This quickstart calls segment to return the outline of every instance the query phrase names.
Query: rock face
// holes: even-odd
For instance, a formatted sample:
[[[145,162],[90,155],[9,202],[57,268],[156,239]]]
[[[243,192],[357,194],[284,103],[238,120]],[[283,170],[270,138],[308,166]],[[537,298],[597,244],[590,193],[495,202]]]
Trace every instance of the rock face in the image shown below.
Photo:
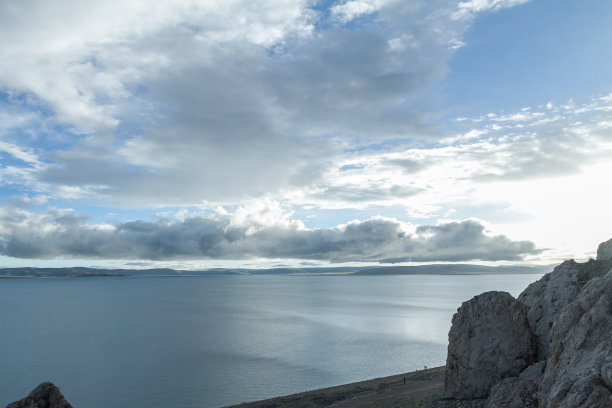
[[[458,311],[454,316],[449,334],[449,342],[445,376],[445,396],[456,398],[475,398],[488,395],[491,386],[508,377],[518,376],[523,369],[535,362],[536,352],[536,340],[528,324],[527,307],[505,292],[486,292],[462,304]]]
[[[537,387],[530,381],[524,380],[519,377],[510,377],[494,385],[491,389],[484,408],[532,408],[537,407]]]
[[[537,396],[539,387],[542,381],[546,364],[545,360],[532,365],[527,368],[521,373],[519,377],[509,377],[496,384],[492,387],[484,408],[527,408],[538,407]]]
[[[445,396],[457,398],[476,398],[488,395],[485,407],[507,408],[520,407],[563,408],[577,407],[612,408],[612,239],[599,246],[597,259],[582,263],[566,261],[526,289],[516,301],[508,294],[502,295],[498,292],[488,292],[464,303],[454,317],[449,335],[449,345],[445,377]],[[506,368],[513,357],[517,366],[531,363],[536,354],[538,362],[528,367],[518,375],[515,369],[494,370],[496,362],[503,361]],[[520,303],[527,316],[527,329],[521,324],[520,309],[515,303]],[[536,346],[530,351],[526,345],[536,337]],[[509,354],[495,358],[493,350],[506,354],[510,348]],[[512,333],[519,335],[513,338]]]
[[[538,340],[537,349],[537,360],[541,361],[548,357],[550,337],[551,330],[555,316],[575,298],[580,288],[578,277],[581,265],[569,259],[556,267],[551,273],[530,285],[519,295],[518,300],[527,306],[529,323]]]
[[[9,404],[6,408],[73,408],[65,399],[58,387],[48,381],[37,386],[26,398]]]
[[[608,260],[612,259],[612,239],[609,240],[600,244],[597,251],[597,256],[596,260]]]
[[[598,408],[612,407],[612,269],[604,277],[591,279],[585,286],[577,299],[564,309],[555,321],[552,332],[551,340],[550,355],[539,395],[540,407],[551,408],[587,407]]]

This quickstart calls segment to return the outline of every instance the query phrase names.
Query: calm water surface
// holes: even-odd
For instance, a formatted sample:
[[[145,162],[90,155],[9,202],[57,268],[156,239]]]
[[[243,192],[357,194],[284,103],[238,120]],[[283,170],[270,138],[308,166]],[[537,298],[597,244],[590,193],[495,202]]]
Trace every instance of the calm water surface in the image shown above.
[[[0,406],[27,395],[36,384],[49,379],[58,385],[71,404],[78,408],[215,407],[403,372],[444,364],[451,317],[462,302],[486,290],[505,290],[515,296],[542,275],[465,275],[459,276],[414,275],[410,276],[275,276],[104,278],[33,279],[0,279]]]

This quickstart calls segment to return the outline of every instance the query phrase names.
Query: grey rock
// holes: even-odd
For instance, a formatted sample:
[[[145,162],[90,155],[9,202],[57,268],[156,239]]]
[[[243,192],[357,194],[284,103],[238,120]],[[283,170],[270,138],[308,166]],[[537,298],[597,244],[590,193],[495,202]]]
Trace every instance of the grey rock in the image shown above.
[[[609,240],[600,244],[597,251],[597,255],[596,260],[608,260],[612,259],[612,239]]]
[[[454,398],[479,398],[487,395],[491,386],[508,377],[518,376],[525,368],[535,362],[536,352],[536,340],[528,324],[527,307],[505,292],[486,292],[464,303],[453,317],[450,332],[445,375],[444,396]]]
[[[528,307],[529,324],[537,337],[537,361],[545,360],[548,356],[551,330],[555,316],[577,296],[581,286],[579,279],[580,265],[573,260],[569,260],[556,267],[553,271],[530,285],[519,295],[518,300]]]
[[[496,384],[492,387],[484,408],[530,408],[537,407],[537,387],[535,383],[518,377],[510,377]]]
[[[537,397],[539,387],[542,381],[546,365],[546,361],[541,361],[528,367],[521,373],[519,377],[513,377],[507,378],[492,386],[486,403],[484,408],[529,408],[538,406]]]
[[[604,277],[594,278],[588,281],[577,298],[566,307],[556,318],[552,329],[550,353],[538,397],[541,407],[548,408],[588,407],[593,408],[608,408],[612,406],[612,269]]]
[[[528,367],[521,373],[519,377],[525,380],[535,382],[539,385],[542,379],[546,366],[546,361],[541,361]]]
[[[49,382],[45,382],[36,387],[27,397],[9,404],[8,403],[7,408],[72,408],[72,406],[67,402],[57,386]]]
[[[445,374],[445,397],[476,398],[488,394],[485,407],[525,407],[562,408],[579,407],[612,408],[612,239],[599,245],[597,260],[580,263],[568,260],[527,288],[517,299],[526,312],[528,329],[521,328],[520,317],[510,295],[499,292],[488,292],[464,303],[453,318],[449,339],[449,349]],[[537,362],[531,365],[528,348],[523,348],[527,339],[536,340]],[[510,362],[512,357],[521,362],[528,362],[528,366],[519,374],[516,369],[496,370],[500,367],[513,368]],[[522,333],[524,337],[512,338],[512,333]],[[505,355],[495,360],[496,352]],[[514,345],[511,353],[509,343]],[[469,401],[458,399],[453,401]]]

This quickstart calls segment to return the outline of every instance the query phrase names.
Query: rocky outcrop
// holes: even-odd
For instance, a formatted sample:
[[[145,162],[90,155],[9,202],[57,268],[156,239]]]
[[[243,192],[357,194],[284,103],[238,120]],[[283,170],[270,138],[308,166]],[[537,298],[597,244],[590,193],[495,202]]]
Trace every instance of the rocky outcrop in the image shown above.
[[[454,316],[449,334],[449,343],[445,374],[445,396],[456,398],[475,398],[488,395],[491,386],[508,377],[517,376],[528,366],[535,362],[535,339],[528,324],[527,307],[505,292],[486,292],[462,304],[458,311]]]
[[[515,301],[525,308],[528,322],[521,339],[509,337],[518,329],[502,328],[499,322],[520,322],[511,295],[503,296],[506,309],[493,306],[500,292],[488,292],[463,304],[454,317],[449,335],[449,353],[447,358],[445,390],[446,397],[463,398],[477,398],[489,394],[485,406],[491,408],[531,407],[558,408],[583,407],[612,408],[612,239],[599,246],[597,258],[581,264],[571,260],[563,263],[541,279],[528,287]],[[527,362],[537,355],[537,363],[531,365],[518,375],[510,370],[497,374],[488,369],[489,376],[484,375],[480,367],[492,367],[491,347],[501,350],[510,348],[509,344],[516,344],[511,354],[497,359],[508,361],[508,357]],[[499,335],[506,336],[508,344],[504,347],[497,347]],[[536,346],[531,350],[523,346],[535,338]],[[493,345],[487,346],[488,338],[493,338]],[[496,310],[486,313],[488,306]],[[490,331],[500,331],[497,336]]]
[[[532,382],[524,380],[519,377],[510,377],[496,384],[492,387],[484,408],[532,408],[537,407],[537,388]]]
[[[612,239],[609,240],[600,244],[597,251],[597,255],[596,260],[601,261],[607,260],[611,260],[612,258]]]
[[[6,408],[72,408],[72,406],[67,402],[57,386],[56,386],[50,382],[45,382],[36,387],[27,397],[21,400],[8,404]]]
[[[519,377],[509,377],[496,384],[491,388],[490,393],[484,408],[530,408],[538,406],[537,397],[539,387],[542,381],[546,364],[545,360],[532,365],[527,368],[521,373]]]
[[[547,358],[549,350],[550,334],[555,316],[577,296],[580,288],[578,276],[580,271],[580,265],[572,260],[568,260],[556,267],[551,273],[530,285],[519,295],[518,300],[527,306],[528,310],[529,325],[537,337],[537,360],[541,361]]]
[[[562,311],[554,323],[552,330],[550,353],[547,366],[539,393],[540,407],[549,408],[556,407],[560,408],[581,407],[601,408],[612,407],[612,269],[604,277],[592,279],[585,285],[578,298]]]

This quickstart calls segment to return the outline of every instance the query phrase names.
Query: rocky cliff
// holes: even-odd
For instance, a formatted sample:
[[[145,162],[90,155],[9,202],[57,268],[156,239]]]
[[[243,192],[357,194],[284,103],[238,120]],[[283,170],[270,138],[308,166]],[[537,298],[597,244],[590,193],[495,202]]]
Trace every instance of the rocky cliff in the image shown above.
[[[516,299],[504,292],[487,292],[463,303],[453,318],[449,336],[448,356],[445,371],[445,397],[459,399],[486,398],[485,407],[529,407],[560,408],[581,407],[612,408],[612,239],[598,246],[597,259],[582,263],[566,261],[529,287]]]

